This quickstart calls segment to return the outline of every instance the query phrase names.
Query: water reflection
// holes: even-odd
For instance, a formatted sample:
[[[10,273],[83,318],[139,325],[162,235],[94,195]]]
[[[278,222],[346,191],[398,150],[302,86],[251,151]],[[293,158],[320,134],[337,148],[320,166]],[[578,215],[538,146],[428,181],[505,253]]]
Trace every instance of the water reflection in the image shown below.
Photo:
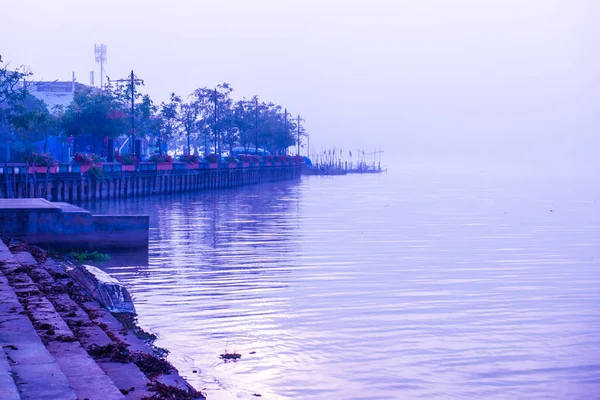
[[[472,398],[592,398],[600,392],[599,273],[600,193],[590,182],[553,182],[518,179],[400,176],[311,177],[300,182],[271,184],[226,191],[156,197],[83,205],[101,213],[140,213],[152,215],[148,266],[124,265],[105,267],[131,288],[142,325],[160,335],[159,345],[171,349],[171,359],[196,386],[208,389],[211,399],[252,398],[254,392],[269,398],[339,399]],[[224,364],[218,356],[227,347],[243,353],[241,362]],[[190,372],[199,366],[201,375]]]

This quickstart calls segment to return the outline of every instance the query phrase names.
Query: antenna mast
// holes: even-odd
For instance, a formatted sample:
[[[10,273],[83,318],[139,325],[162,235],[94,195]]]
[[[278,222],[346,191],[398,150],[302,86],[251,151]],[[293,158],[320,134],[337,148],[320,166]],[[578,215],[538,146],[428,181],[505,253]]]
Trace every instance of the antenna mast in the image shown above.
[[[100,86],[102,89],[104,81],[103,80],[105,75],[104,70],[104,64],[107,60],[107,49],[106,45],[102,44],[96,44],[94,45],[95,53],[95,59],[96,63],[100,64]]]

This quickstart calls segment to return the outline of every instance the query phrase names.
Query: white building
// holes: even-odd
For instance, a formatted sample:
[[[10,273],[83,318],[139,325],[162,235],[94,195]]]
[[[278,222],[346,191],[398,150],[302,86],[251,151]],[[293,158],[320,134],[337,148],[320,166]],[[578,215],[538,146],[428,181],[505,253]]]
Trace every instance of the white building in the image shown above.
[[[27,88],[30,94],[39,99],[44,101],[47,105],[50,112],[53,110],[55,106],[59,105],[65,108],[73,101],[74,93],[77,90],[87,86],[73,81],[42,81],[40,82],[27,82]]]

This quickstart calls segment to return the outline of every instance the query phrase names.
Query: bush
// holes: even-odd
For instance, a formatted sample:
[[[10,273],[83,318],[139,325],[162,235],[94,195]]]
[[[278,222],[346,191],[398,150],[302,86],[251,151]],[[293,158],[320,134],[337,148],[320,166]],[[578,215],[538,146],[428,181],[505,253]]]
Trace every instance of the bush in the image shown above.
[[[35,152],[24,156],[24,162],[25,162],[31,165],[42,166],[54,166],[57,164],[57,160],[49,153],[37,153]]]
[[[260,161],[260,157],[256,155],[251,155],[243,154],[238,156],[239,160],[243,162],[258,162]]]
[[[214,154],[210,153],[205,155],[205,159],[210,163],[217,163],[219,160],[219,155]]]
[[[80,262],[91,261],[104,261],[110,259],[110,254],[100,253],[96,251],[91,252],[85,251],[80,251],[78,252],[74,251],[66,255],[67,258]]]
[[[149,159],[150,162],[161,163],[172,163],[173,159],[170,155],[166,154],[161,155],[157,154],[153,154]]]
[[[101,168],[97,166],[92,166],[87,172],[88,176],[90,176],[93,180],[97,180],[98,179],[102,176],[103,172]]]
[[[86,165],[97,164],[101,162],[101,157],[95,154],[94,154],[75,153],[73,157],[73,161],[80,165]]]
[[[199,161],[199,156],[197,155],[183,155],[179,156],[179,161],[190,163],[194,163]]]
[[[115,160],[120,163],[124,165],[133,165],[139,163],[139,159],[133,154],[129,153],[121,154],[117,152],[115,152]]]
[[[231,163],[235,163],[239,161],[233,156],[230,155],[225,157],[225,161]]]

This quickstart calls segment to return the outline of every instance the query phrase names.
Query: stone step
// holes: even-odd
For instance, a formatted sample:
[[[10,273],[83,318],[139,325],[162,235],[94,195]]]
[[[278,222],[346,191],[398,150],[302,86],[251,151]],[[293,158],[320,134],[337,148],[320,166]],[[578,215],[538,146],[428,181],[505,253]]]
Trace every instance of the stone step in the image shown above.
[[[45,294],[59,314],[73,332],[77,332],[77,336],[83,348],[88,348],[93,345],[103,346],[114,342],[100,326],[103,322],[95,323],[90,318],[90,314],[84,310],[71,298],[69,294],[56,289]],[[126,364],[102,361],[96,361],[96,363],[120,391],[124,393],[127,400],[136,400],[153,395],[147,390],[148,379],[135,364]],[[36,268],[30,272],[39,284],[43,283],[47,287],[58,287],[55,285],[69,285],[67,291],[74,296],[83,296],[80,291],[83,290],[76,284],[71,283],[70,279],[66,278],[66,271],[56,262],[50,260],[43,264],[43,268]],[[86,304],[91,308],[93,317],[97,318],[99,314],[107,313],[114,322],[118,323],[111,314],[106,312],[96,301],[90,299]],[[119,324],[117,330],[124,330],[123,326]],[[144,346],[144,350],[149,351],[148,346]],[[102,325],[107,329],[107,325]]]
[[[10,252],[4,243],[0,241],[0,344],[2,349],[0,357],[2,396],[26,399],[46,400],[63,399],[76,399],[76,395],[58,364],[41,341],[9,281],[5,273],[15,272],[19,275],[23,273],[18,271],[21,266]],[[7,378],[7,366],[9,367],[12,383]],[[24,287],[31,284],[21,276]],[[14,389],[19,393],[15,397]]]
[[[22,276],[25,272],[19,272],[19,284],[27,289],[34,285],[38,292],[30,291],[27,296],[28,313],[31,320],[38,333],[46,343],[47,349],[58,365],[79,399],[100,400],[121,400],[125,397],[100,367],[75,338],[74,334],[50,301],[43,292],[48,292],[50,297],[53,293],[62,291],[54,285],[54,281],[45,269],[32,261],[33,257],[28,252],[20,252],[16,258],[26,269],[29,281]]]
[[[0,342],[4,354],[9,362],[13,379],[22,399],[75,399],[76,396],[66,377],[55,360],[45,347],[26,314],[21,311],[15,314],[0,316]],[[3,293],[3,300],[5,297],[7,293]]]
[[[104,372],[94,359],[89,356],[86,350],[82,348],[79,342],[65,342],[53,341],[47,344],[47,348],[54,357],[73,388],[79,399],[100,400],[120,400],[125,398],[124,396],[109,377]]]
[[[5,328],[4,323],[7,319],[14,319],[19,312],[24,312],[16,296],[12,291],[5,276],[0,271],[0,336]],[[0,353],[0,388],[2,388],[2,398],[8,400],[19,400],[20,396],[12,374],[12,370],[3,347],[11,345],[5,342],[0,342],[2,346]]]
[[[21,400],[16,384],[13,378],[11,366],[10,366],[6,355],[4,351],[0,351],[0,382],[1,398],[5,400]]]

